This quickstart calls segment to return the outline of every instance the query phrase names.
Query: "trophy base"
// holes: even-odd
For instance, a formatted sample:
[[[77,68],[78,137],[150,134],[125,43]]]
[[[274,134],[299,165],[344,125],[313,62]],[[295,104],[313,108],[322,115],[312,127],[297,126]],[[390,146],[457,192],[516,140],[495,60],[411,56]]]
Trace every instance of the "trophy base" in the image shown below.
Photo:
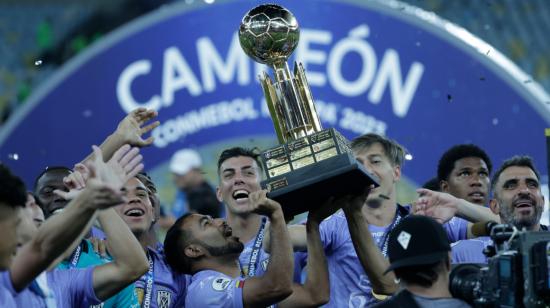
[[[372,185],[379,186],[377,177],[367,172],[365,168],[355,159],[351,153],[342,153],[308,166],[306,166],[283,175],[277,176],[261,182],[262,189],[272,190],[266,195],[270,198],[280,203],[284,212],[285,218],[289,219],[300,213],[306,212],[313,208],[321,206],[330,197],[338,197],[350,194],[359,194],[364,192],[366,188]]]

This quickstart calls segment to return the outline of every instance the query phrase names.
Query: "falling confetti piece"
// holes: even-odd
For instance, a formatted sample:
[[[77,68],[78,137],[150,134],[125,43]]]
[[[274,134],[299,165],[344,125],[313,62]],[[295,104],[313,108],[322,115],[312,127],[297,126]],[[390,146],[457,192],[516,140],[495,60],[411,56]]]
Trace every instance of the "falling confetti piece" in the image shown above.
[[[488,50],[486,54],[487,56],[489,54],[491,50]]]
[[[449,102],[453,101],[452,100],[452,96],[449,94],[447,94],[448,103]]]
[[[9,153],[8,158],[14,160],[18,160],[19,158],[18,154],[16,153],[12,153],[14,154],[10,154]]]
[[[42,64],[42,60],[38,60],[34,62],[35,66],[38,66]]]

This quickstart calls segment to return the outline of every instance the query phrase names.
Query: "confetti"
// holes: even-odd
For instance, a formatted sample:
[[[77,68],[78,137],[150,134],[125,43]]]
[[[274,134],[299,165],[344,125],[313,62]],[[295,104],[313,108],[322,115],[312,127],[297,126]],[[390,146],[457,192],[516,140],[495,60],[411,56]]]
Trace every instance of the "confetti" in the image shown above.
[[[33,65],[38,66],[42,64],[42,60],[38,60],[33,63],[35,64]]]
[[[451,102],[452,100],[452,96],[449,94],[447,94],[447,98],[448,102]]]

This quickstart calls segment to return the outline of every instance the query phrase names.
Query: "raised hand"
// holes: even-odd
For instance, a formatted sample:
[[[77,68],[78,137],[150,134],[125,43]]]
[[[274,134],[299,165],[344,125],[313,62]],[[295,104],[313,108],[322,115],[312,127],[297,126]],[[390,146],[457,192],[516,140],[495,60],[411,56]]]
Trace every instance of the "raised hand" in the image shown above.
[[[77,197],[85,186],[86,186],[86,182],[89,176],[89,169],[83,164],[79,163],[75,165],[72,173],[67,176],[63,178],[63,182],[69,190],[68,192],[61,190],[54,190],[53,193],[62,198],[66,200],[71,200]]]
[[[265,190],[261,190],[250,193],[249,198],[250,212],[271,217],[275,212],[280,211],[282,212],[280,204],[277,202],[266,197],[267,191]]]
[[[143,158],[139,153],[139,149],[130,147],[130,145],[124,145],[114,153],[111,159],[106,164],[103,160],[103,156],[101,150],[97,146],[93,146],[94,156],[93,164],[98,178],[104,183],[117,190],[121,189],[127,181],[133,177],[142,170],[144,166],[141,162]]]
[[[158,126],[161,123],[158,121],[145,125],[149,121],[157,117],[158,113],[156,111],[144,108],[137,108],[128,114],[119,124],[115,132],[118,136],[122,139],[123,143],[129,144],[133,146],[142,147],[150,145],[154,140],[152,136],[146,139],[143,139],[143,135],[149,132]]]
[[[459,199],[447,193],[433,191],[426,189],[418,189],[417,192],[421,196],[413,204],[413,213],[419,215],[423,215],[431,217],[441,223],[445,223],[455,216],[458,211]]]
[[[346,196],[338,198],[331,197],[327,200],[321,205],[315,208],[311,208],[308,214],[308,221],[311,221],[319,223],[325,219],[333,214],[341,208],[348,202],[351,196]]]
[[[89,164],[90,173],[90,177],[84,190],[79,194],[78,199],[83,200],[87,207],[97,210],[109,208],[126,202],[126,199],[123,193],[119,189],[115,189],[110,185],[101,180],[96,174],[95,167],[93,164]]]

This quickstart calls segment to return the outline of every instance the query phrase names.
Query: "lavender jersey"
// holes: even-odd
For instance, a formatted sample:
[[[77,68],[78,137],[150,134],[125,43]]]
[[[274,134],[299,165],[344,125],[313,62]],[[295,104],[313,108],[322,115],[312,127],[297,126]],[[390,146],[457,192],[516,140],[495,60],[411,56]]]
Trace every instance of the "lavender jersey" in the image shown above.
[[[350,236],[347,221],[343,212],[339,211],[323,221],[320,226],[320,233],[328,264],[330,284],[330,300],[325,307],[364,307],[369,306],[377,302],[372,295],[372,290],[370,282],[358,258]],[[369,229],[376,243],[380,246],[387,233],[388,226],[384,227],[369,225]]]
[[[460,240],[467,240],[467,233],[468,221],[461,218],[455,216],[455,217],[451,218],[447,223],[443,224],[443,226],[446,232],[450,242],[453,243]]]
[[[467,263],[487,263],[487,257],[483,253],[483,251],[487,246],[492,244],[492,240],[488,237],[478,237],[478,238],[467,240],[461,240],[451,244],[452,254],[452,264]]]
[[[83,269],[55,270],[47,272],[47,278],[48,284],[53,291],[56,300],[57,308],[83,307],[87,307],[101,303],[101,300],[97,298],[93,286],[93,267],[89,268]]]
[[[191,283],[188,290],[185,302],[185,307],[209,307],[242,308],[243,306],[242,290],[245,282],[243,278],[232,278],[222,273],[211,270],[205,270],[197,273],[191,278]]]
[[[249,276],[249,269],[251,262],[251,257],[254,250],[254,244],[256,240],[256,236],[254,238],[245,244],[244,248],[239,257],[239,262],[241,270],[245,277]],[[255,264],[255,276],[263,276],[267,269],[268,263],[269,265],[270,254],[265,251],[264,252],[263,245],[262,248],[258,250],[257,260]],[[295,262],[293,281],[296,282],[301,282],[301,267],[295,265],[299,265],[301,260],[305,259],[299,251],[294,254],[294,264]],[[269,228],[265,228],[265,232],[269,232]]]
[[[56,307],[56,301],[54,291],[49,287],[48,283],[47,272],[42,272],[30,285],[19,293],[15,298],[16,303],[18,307],[28,307],[39,308]]]
[[[16,303],[14,298],[16,297],[17,293],[14,288],[10,276],[9,271],[2,271],[0,274],[0,307],[4,307],[8,308],[17,307]]]
[[[244,276],[248,276],[251,257],[254,248],[253,248],[256,237],[245,244],[244,249],[241,253],[239,257],[239,262]],[[258,254],[257,258],[255,276],[263,276],[267,268],[268,262],[269,264],[269,259],[270,255],[261,248],[258,250]],[[270,232],[267,228],[264,232]]]
[[[190,276],[176,273],[172,270],[166,262],[161,244],[156,249],[148,248],[148,255],[151,259],[153,263],[153,271],[152,280],[149,279],[149,272],[142,276],[139,280],[135,282],[135,288],[140,306],[145,308],[144,301],[149,303],[149,307],[154,308],[184,307],[185,296],[187,287],[189,283]],[[152,281],[152,290],[149,301],[146,293],[148,281]]]

